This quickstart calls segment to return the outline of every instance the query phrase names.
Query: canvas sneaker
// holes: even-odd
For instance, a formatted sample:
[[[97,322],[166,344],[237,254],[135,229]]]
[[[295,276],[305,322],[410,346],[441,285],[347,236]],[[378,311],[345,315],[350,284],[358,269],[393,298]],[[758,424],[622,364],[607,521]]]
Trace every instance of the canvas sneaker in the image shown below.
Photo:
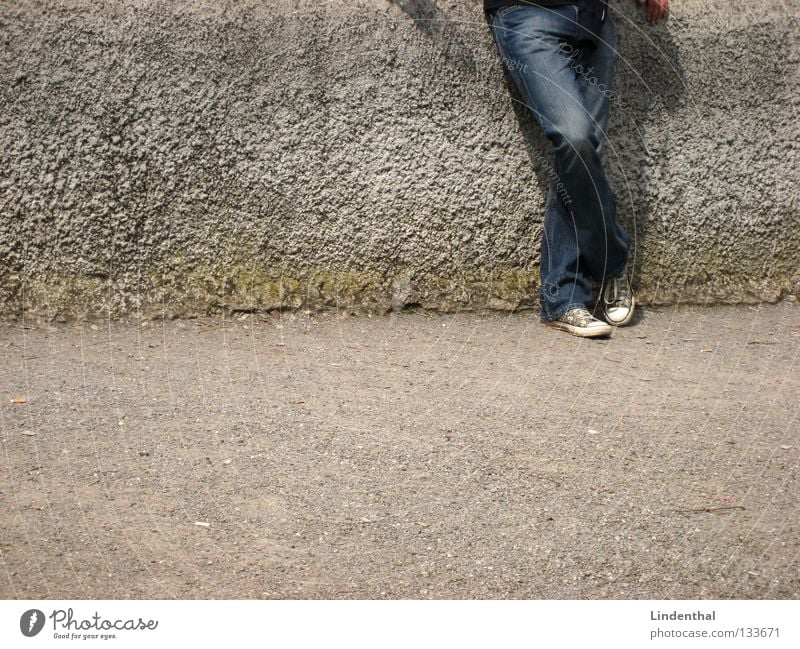
[[[625,269],[617,278],[606,281],[601,292],[602,311],[603,317],[608,324],[615,326],[624,326],[630,323],[634,314],[635,302],[633,292]]]
[[[545,323],[546,326],[565,331],[573,335],[581,337],[605,337],[610,336],[613,330],[607,323],[593,317],[586,308],[574,308],[569,310],[557,319]]]

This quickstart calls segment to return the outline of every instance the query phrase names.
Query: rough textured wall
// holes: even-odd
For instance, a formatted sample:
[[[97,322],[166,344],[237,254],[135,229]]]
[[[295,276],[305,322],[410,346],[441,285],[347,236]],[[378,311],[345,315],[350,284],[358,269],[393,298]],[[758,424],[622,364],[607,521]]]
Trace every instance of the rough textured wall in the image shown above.
[[[548,168],[546,144],[512,93],[477,0],[310,1],[0,0],[0,312],[53,318],[131,313],[196,313],[226,306],[236,309],[353,305],[379,310],[413,304],[442,308],[525,306],[536,303],[538,245]],[[649,28],[634,0],[617,0],[611,4],[620,35],[620,56],[607,152],[608,169],[617,192],[622,220],[634,233],[636,284],[649,302],[774,299],[800,289],[798,207],[798,2],[673,0],[672,16],[662,27]]]

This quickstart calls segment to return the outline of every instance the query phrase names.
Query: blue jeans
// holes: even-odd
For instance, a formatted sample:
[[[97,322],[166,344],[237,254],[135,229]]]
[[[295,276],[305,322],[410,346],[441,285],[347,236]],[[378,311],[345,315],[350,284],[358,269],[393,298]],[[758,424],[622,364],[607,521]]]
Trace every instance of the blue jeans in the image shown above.
[[[599,282],[618,276],[624,270],[629,250],[630,236],[617,222],[614,196],[602,165],[602,157],[616,54],[616,32],[610,16],[606,16],[597,46],[578,40],[577,6],[573,5],[550,7],[520,5],[497,9],[490,16],[492,31],[501,55],[521,95],[554,148],[554,165],[546,205],[541,251],[541,319],[546,322],[557,318],[570,309],[591,305],[593,279]]]

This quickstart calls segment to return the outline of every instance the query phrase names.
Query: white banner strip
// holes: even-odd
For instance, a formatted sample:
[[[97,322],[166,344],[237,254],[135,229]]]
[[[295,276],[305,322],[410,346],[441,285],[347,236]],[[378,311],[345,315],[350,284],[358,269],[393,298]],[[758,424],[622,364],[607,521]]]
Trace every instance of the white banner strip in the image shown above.
[[[105,601],[0,601],[0,647],[87,646],[173,648],[193,643],[267,647],[375,649],[392,648],[467,648],[610,647],[618,648],[667,647],[800,647],[800,603],[794,601]]]

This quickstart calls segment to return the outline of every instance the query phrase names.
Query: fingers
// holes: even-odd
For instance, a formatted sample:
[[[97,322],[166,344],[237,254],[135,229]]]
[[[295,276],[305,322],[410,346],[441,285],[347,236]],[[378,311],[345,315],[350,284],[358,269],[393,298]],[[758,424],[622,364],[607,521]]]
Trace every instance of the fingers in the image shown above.
[[[655,25],[666,15],[668,8],[669,0],[645,0],[647,4],[646,9],[646,18],[649,24]]]

